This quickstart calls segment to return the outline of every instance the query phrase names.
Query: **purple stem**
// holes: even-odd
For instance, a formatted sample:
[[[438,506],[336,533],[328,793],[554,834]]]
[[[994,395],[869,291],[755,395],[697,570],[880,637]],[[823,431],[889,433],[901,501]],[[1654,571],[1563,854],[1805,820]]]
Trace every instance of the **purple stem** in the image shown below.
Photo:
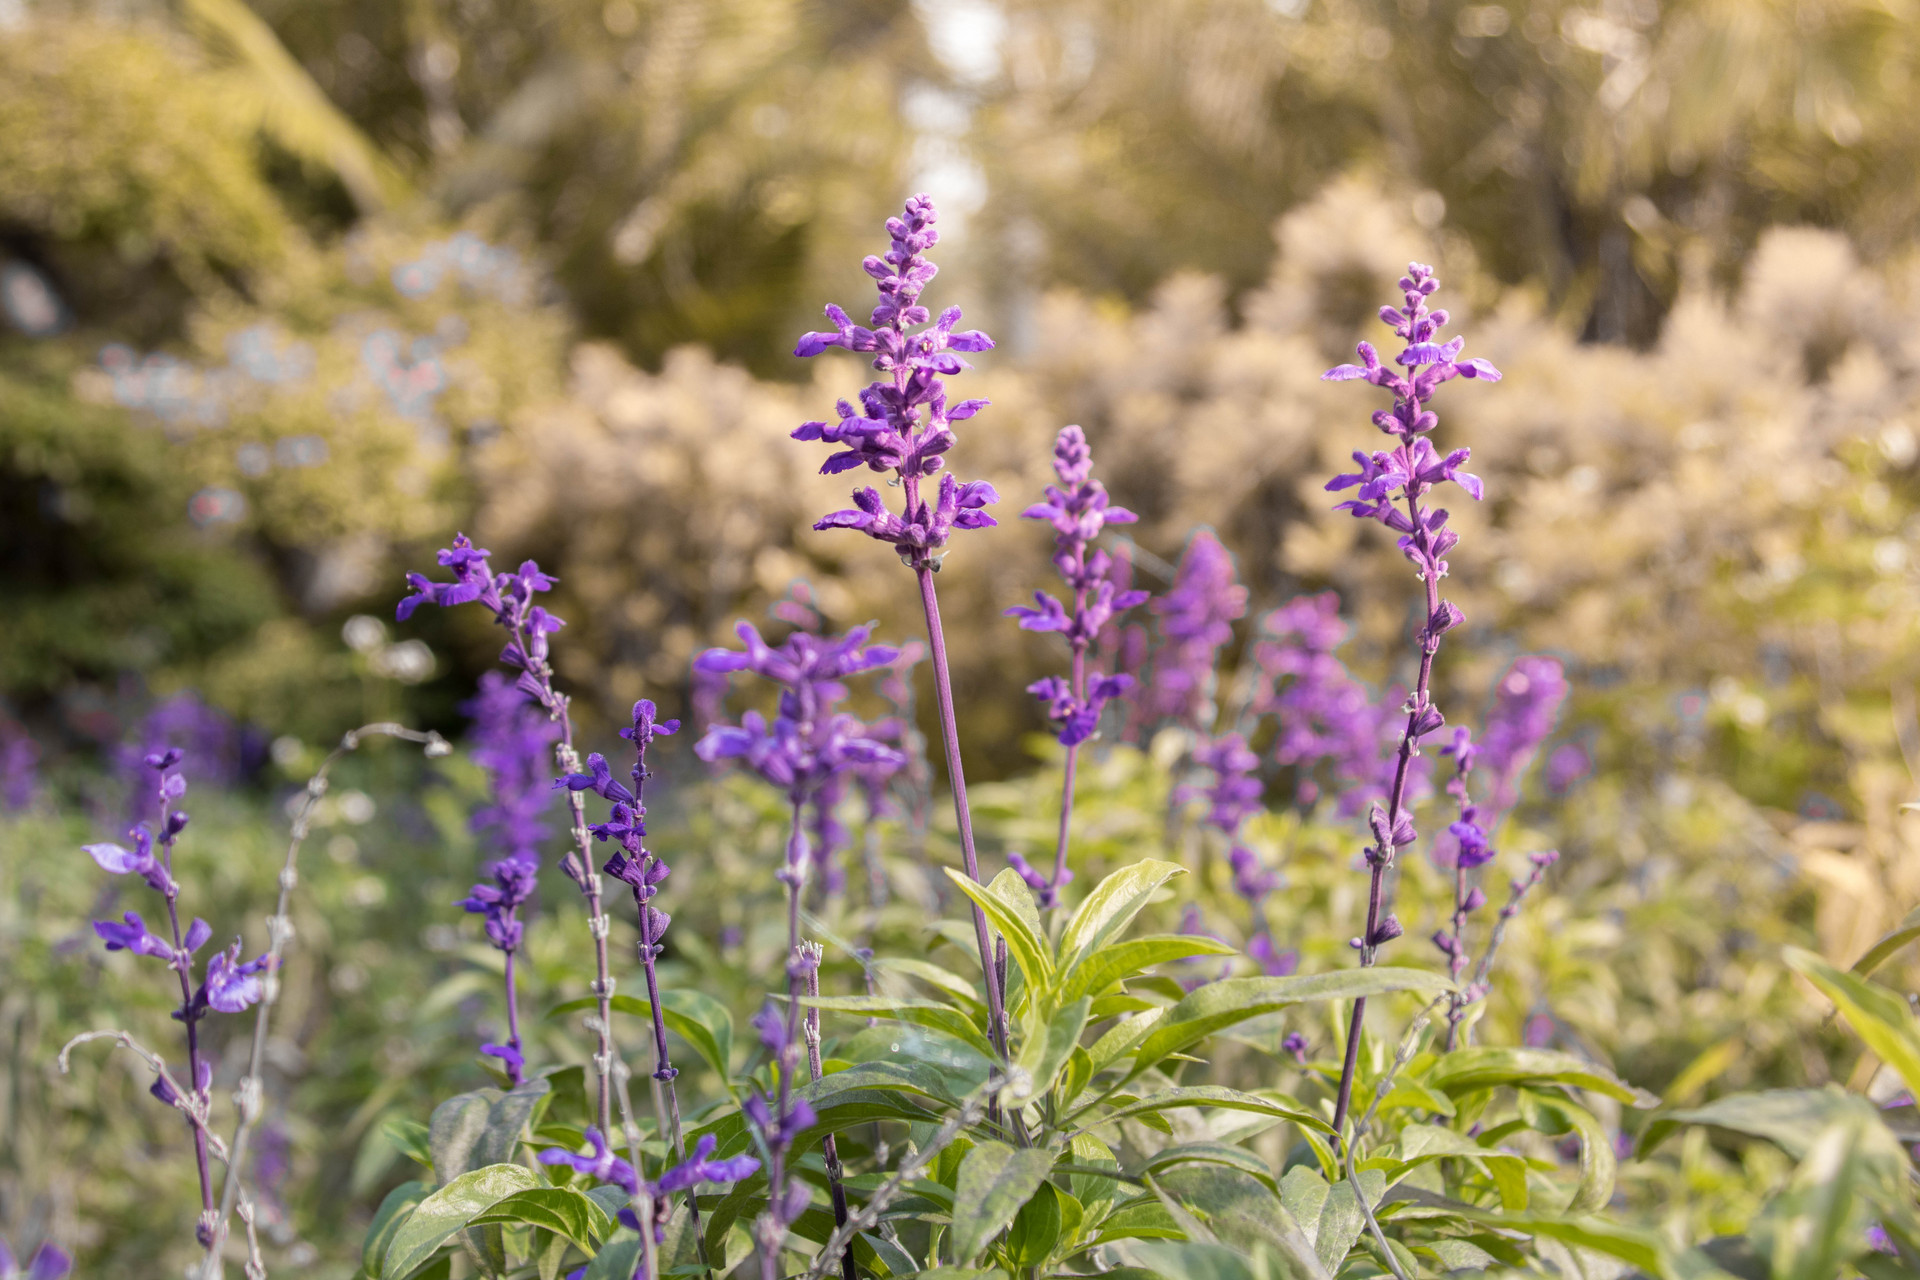
[[[518,1056],[522,1047],[520,1035],[517,1005],[516,949],[506,949],[505,954],[505,986],[507,1017],[509,1034],[507,1044]],[[506,1060],[510,1082],[516,1086],[523,1082],[522,1069],[517,1059],[511,1058]]]
[[[1073,805],[1079,741],[1066,746],[1061,808],[1056,854],[1051,884],[1054,906],[1060,905],[1060,892],[1066,872],[1070,822]],[[1075,638],[1072,643],[1072,665],[1071,674],[1072,694],[1077,707],[1085,698],[1085,682],[1087,638]],[[1075,617],[1079,618],[1085,611],[1086,590],[1083,586],[1075,591]]]
[[[1421,634],[1422,650],[1417,679],[1400,745],[1387,807],[1386,838],[1377,837],[1368,854],[1371,870],[1366,932],[1361,936],[1360,966],[1373,967],[1378,949],[1374,939],[1380,920],[1385,875],[1395,857],[1391,834],[1400,828],[1411,760],[1417,749],[1416,729],[1428,705],[1431,674],[1440,639],[1431,622],[1441,607],[1436,575],[1423,571],[1426,605]],[[1332,1127],[1339,1136],[1350,1108],[1366,1002],[1362,996],[1354,1001]],[[1426,532],[1413,480],[1404,489],[1417,545],[1424,546],[1431,535]]]
[[[206,1113],[203,1104],[207,1101],[200,1084],[200,1058],[190,973],[190,959],[183,959],[174,965],[183,996],[179,1017],[184,1021],[188,1060],[188,1086],[192,1093],[192,1107],[185,1111],[193,1134],[197,1168],[204,1210],[196,1228],[196,1238],[203,1247],[211,1251],[215,1238],[214,1226],[218,1220],[210,1168]],[[172,874],[173,839],[165,838],[171,802],[163,794],[158,822],[168,886],[165,895],[175,955],[180,957],[184,950],[177,905],[179,887]]]
[[[949,669],[931,565],[921,564],[916,569],[927,626],[935,676],[935,688],[943,735],[944,748],[962,850],[964,870],[976,883],[981,883],[958,740]],[[985,982],[992,1045],[1004,1064],[1007,1057],[1006,1024],[1003,989],[995,974],[994,949],[985,914],[977,903],[972,903],[972,913]],[[908,478],[907,509],[913,511],[918,501],[914,479]]]
[[[593,1060],[598,1083],[596,1112],[601,1133],[612,1133],[612,1069],[614,1050],[611,1029],[611,999],[615,989],[609,966],[608,942],[609,922],[603,911],[600,880],[593,865],[582,792],[569,790],[573,847],[562,860],[562,870],[579,885],[587,904],[589,927],[595,946],[596,978],[592,989],[597,1001],[597,1050]],[[541,702],[559,725],[562,734],[554,749],[557,766],[564,775],[582,772],[582,763],[575,745],[567,698],[555,691],[550,663],[537,656],[523,625],[512,627],[514,638],[540,688]]]

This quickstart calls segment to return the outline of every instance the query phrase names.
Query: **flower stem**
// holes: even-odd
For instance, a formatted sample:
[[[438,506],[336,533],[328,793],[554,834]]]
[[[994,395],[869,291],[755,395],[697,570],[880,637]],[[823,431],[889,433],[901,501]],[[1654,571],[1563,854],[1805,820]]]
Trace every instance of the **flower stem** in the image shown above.
[[[188,1063],[188,1086],[191,1091],[190,1107],[185,1110],[193,1136],[203,1209],[196,1227],[196,1240],[210,1253],[215,1248],[217,1215],[215,1207],[209,1153],[207,1125],[210,1095],[202,1089],[196,1015],[190,973],[190,961],[185,954],[178,910],[179,887],[172,874],[173,840],[167,837],[170,802],[163,796],[158,820],[167,885],[164,896],[170,924],[175,968],[183,998],[178,1016],[184,1024]]]
[[[1386,812],[1386,839],[1378,838],[1367,856],[1371,866],[1368,914],[1365,933],[1361,936],[1360,961],[1362,968],[1375,965],[1377,949],[1375,938],[1380,923],[1385,877],[1394,859],[1393,833],[1400,829],[1412,757],[1417,753],[1418,727],[1428,708],[1432,669],[1440,640],[1432,622],[1441,607],[1437,575],[1423,572],[1426,606],[1421,627],[1421,656],[1416,683],[1400,744]],[[1343,1132],[1343,1125],[1350,1108],[1366,1002],[1364,997],[1355,999],[1348,1030],[1342,1074],[1337,1095],[1333,1126],[1336,1134]],[[1426,536],[1418,497],[1409,481],[1406,498],[1416,542],[1424,542]]]
[[[1079,741],[1066,746],[1060,820],[1053,872],[1051,882],[1054,905],[1059,905],[1061,888],[1066,871],[1071,814],[1073,806]],[[1072,651],[1072,694],[1077,707],[1085,698],[1086,640],[1075,640]],[[1084,588],[1076,591],[1076,615],[1084,610],[1086,592]]]
[[[429,757],[444,756],[451,750],[439,733],[415,731],[389,722],[377,722],[349,731],[322,763],[307,784],[301,806],[293,819],[287,851],[279,878],[279,894],[274,915],[268,918],[268,955],[272,958],[262,978],[262,995],[257,1008],[248,1069],[236,1093],[238,1114],[232,1139],[227,1143],[226,1172],[208,1255],[200,1273],[200,1280],[217,1280],[220,1274],[219,1247],[224,1241],[228,1221],[240,1203],[242,1179],[252,1131],[262,1109],[262,1077],[270,1016],[280,991],[279,965],[294,931],[289,914],[292,893],[297,883],[297,859],[310,828],[312,813],[327,789],[330,770],[343,755],[358,749],[365,735],[387,736],[421,744]]]
[[[824,1162],[829,1184],[836,1230],[844,1227],[848,1218],[848,1202],[835,1137],[829,1133],[822,1140]],[[804,1028],[811,1080],[817,1083],[823,1075],[819,1008],[808,1008]],[[806,985],[808,998],[819,997],[818,967],[820,952],[817,944],[801,944],[813,946],[812,962],[806,968]],[[840,1257],[840,1270],[844,1280],[858,1280],[849,1240]]]
[[[959,745],[947,655],[931,565],[922,564],[916,567],[934,668],[937,703],[942,727],[944,748],[962,851],[964,870],[976,883],[981,883]],[[1007,1031],[1003,991],[995,975],[993,944],[984,911],[975,903],[971,905],[977,944],[983,971],[990,1022],[990,1039],[1003,1064],[1007,1057]]]
[[[505,950],[505,973],[504,977],[508,1031],[507,1046],[517,1054],[521,1051],[517,1002],[516,949]],[[506,1062],[510,1082],[516,1086],[523,1082],[522,1068],[516,1059],[508,1058]]]

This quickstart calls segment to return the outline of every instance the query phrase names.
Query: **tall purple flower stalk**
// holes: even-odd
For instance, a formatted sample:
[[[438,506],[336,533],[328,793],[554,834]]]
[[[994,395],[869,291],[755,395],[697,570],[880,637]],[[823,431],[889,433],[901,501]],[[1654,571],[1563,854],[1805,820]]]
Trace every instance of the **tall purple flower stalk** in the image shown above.
[[[1397,442],[1390,450],[1353,453],[1359,470],[1328,482],[1329,491],[1356,489],[1355,497],[1337,505],[1359,519],[1376,519],[1399,535],[1397,544],[1424,585],[1418,676],[1409,699],[1392,782],[1385,804],[1374,803],[1368,821],[1374,839],[1366,854],[1371,873],[1366,931],[1354,941],[1364,968],[1374,965],[1380,947],[1402,933],[1399,922],[1383,909],[1385,878],[1397,850],[1417,838],[1406,788],[1421,739],[1442,727],[1445,719],[1429,698],[1432,669],[1443,635],[1463,621],[1460,611],[1440,596],[1439,583],[1459,536],[1446,528],[1448,511],[1423,501],[1436,485],[1451,480],[1478,501],[1484,492],[1480,479],[1462,470],[1471,453],[1464,448],[1440,456],[1429,438],[1439,419],[1427,405],[1440,385],[1457,377],[1497,381],[1501,374],[1485,359],[1459,359],[1464,340],[1434,341],[1449,317],[1445,311],[1428,311],[1427,300],[1439,287],[1430,267],[1415,262],[1399,282],[1405,305],[1381,308],[1380,316],[1406,344],[1391,367],[1383,364],[1371,343],[1359,343],[1360,365],[1340,365],[1322,376],[1331,382],[1360,379],[1391,392],[1394,408],[1373,414],[1374,425]],[[1366,1000],[1355,999],[1333,1124],[1341,1133],[1350,1106]]]
[[[1202,735],[1213,725],[1217,654],[1232,638],[1232,623],[1245,614],[1248,590],[1238,583],[1231,557],[1214,533],[1204,528],[1195,533],[1181,559],[1172,587],[1149,606],[1159,619],[1161,644],[1153,658],[1150,682],[1142,697],[1148,720],[1172,720]]]
[[[489,563],[490,552],[477,548],[464,534],[457,534],[451,547],[438,552],[438,563],[453,572],[453,582],[435,582],[416,572],[406,575],[413,592],[398,603],[396,618],[405,622],[422,603],[446,607],[479,602],[510,635],[501,655],[502,664],[519,672],[515,687],[535,699],[560,730],[552,752],[560,774],[577,775],[582,769],[569,710],[570,699],[555,688],[548,637],[563,627],[565,622],[534,602],[536,595],[550,590],[557,580],[528,559],[514,573],[494,573]],[[561,860],[561,868],[580,888],[587,907],[589,928],[595,947],[596,1049],[594,1064],[597,1081],[596,1112],[601,1132],[612,1131],[614,1048],[611,1029],[611,1001],[615,990],[608,963],[609,922],[603,911],[600,879],[593,867],[583,799],[579,791],[570,792],[572,846]]]
[[[798,1061],[803,1001],[816,991],[819,948],[806,945],[800,937],[801,898],[816,859],[808,838],[806,811],[834,781],[860,765],[905,763],[900,753],[873,737],[861,720],[834,707],[847,696],[845,678],[891,664],[899,652],[891,646],[866,644],[871,627],[859,626],[840,638],[795,631],[779,648],[769,646],[752,625],[742,622],[737,629],[745,650],[710,649],[695,659],[696,670],[725,673],[749,670],[781,686],[778,709],[772,722],[750,710],[739,725],[714,724],[695,749],[704,760],[738,759],[787,795],[791,817],[785,861],[777,877],[787,888],[788,948],[788,1005],[783,1020],[769,1008],[757,1022],[774,1058],[779,1079],[773,1108],[757,1097],[748,1111],[767,1151],[770,1193],[769,1210],[761,1225],[762,1267],[769,1280],[778,1273],[778,1258],[786,1230],[800,1210],[787,1213],[796,1199],[804,1209],[804,1183],[785,1184],[788,1149],[794,1137],[811,1123],[795,1124],[793,1078]],[[847,1203],[836,1142],[829,1135],[822,1144],[837,1226],[847,1220]],[[817,1047],[818,1012],[806,1012],[808,1042]],[[850,1253],[840,1260],[847,1280],[854,1280]],[[816,1051],[809,1060],[816,1079],[822,1066]]]
[[[1049,522],[1055,532],[1054,564],[1073,594],[1070,609],[1049,593],[1035,591],[1035,607],[1016,606],[1005,611],[1025,630],[1060,633],[1068,642],[1071,654],[1070,677],[1049,676],[1027,687],[1044,704],[1065,752],[1061,813],[1052,877],[1042,877],[1021,860],[1015,864],[1039,898],[1042,909],[1054,907],[1072,875],[1066,864],[1079,747],[1094,734],[1106,703],[1130,689],[1134,678],[1127,674],[1097,674],[1089,687],[1088,651],[1103,630],[1119,614],[1147,601],[1148,592],[1120,588],[1111,577],[1113,562],[1106,551],[1093,545],[1106,525],[1135,523],[1135,513],[1110,503],[1104,484],[1092,478],[1092,457],[1082,428],[1069,424],[1058,433],[1052,462],[1060,484],[1046,486],[1046,501],[1029,506],[1022,517]]]
[[[499,1058],[516,1086],[524,1079],[524,1056],[518,1019],[516,965],[524,927],[518,913],[535,892],[539,862],[538,844],[549,833],[539,817],[551,799],[550,760],[558,728],[517,686],[495,671],[482,675],[479,695],[464,707],[473,718],[474,758],[489,777],[491,801],[473,815],[474,829],[492,832],[504,856],[487,869],[492,883],[481,881],[459,905],[472,914],[484,915],[488,941],[503,953],[508,1036],[504,1044],[482,1044],[481,1052]]]
[[[203,1209],[195,1231],[202,1248],[213,1249],[217,1216],[208,1154],[218,1140],[210,1133],[212,1065],[202,1053],[199,1026],[211,1011],[238,1013],[260,1000],[269,957],[241,962],[242,940],[210,957],[200,981],[195,981],[194,956],[210,939],[213,931],[205,921],[196,917],[183,932],[178,905],[180,887],[173,875],[174,846],[189,823],[189,814],[173,807],[186,795],[187,782],[178,770],[184,753],[173,747],[144,757],[143,765],[159,783],[153,793],[157,808],[156,826],[142,822],[129,831],[132,849],[113,843],[95,843],[83,847],[99,866],[112,874],[137,875],[164,898],[169,933],[155,935],[138,912],[127,911],[120,921],[97,921],[93,927],[109,951],[122,950],[163,960],[177,977],[182,1002],[173,1016],[184,1025],[188,1067],[184,1094],[162,1073],[150,1090],[158,1100],[183,1112],[192,1131]]]
[[[917,578],[933,662],[937,700],[965,872],[978,882],[979,869],[961,758],[948,661],[933,578],[953,531],[990,527],[998,523],[983,510],[999,498],[987,481],[959,482],[945,467],[945,455],[957,441],[951,424],[973,417],[987,402],[973,399],[949,405],[943,380],[967,367],[960,354],[992,349],[992,340],[980,331],[956,331],[961,309],[949,306],[936,321],[918,299],[939,270],[924,254],[938,241],[935,206],[926,195],[915,195],[886,226],[892,242],[886,255],[866,257],[862,266],[875,281],[879,299],[866,326],[855,325],[837,305],[825,308],[835,331],[805,333],[794,354],[810,358],[833,346],[873,355],[873,367],[882,375],[859,393],[859,410],[841,400],[836,422],[807,421],[792,434],[841,446],[821,468],[826,475],[864,466],[875,473],[891,473],[902,489],[902,511],[893,513],[872,486],[854,491],[855,508],[826,515],[814,528],[852,528],[893,546]],[[992,1041],[1002,1060],[1007,1056],[1004,994],[994,961],[994,943],[983,911],[972,903],[972,916],[983,970]],[[921,486],[938,473],[940,478],[930,501]]]
[[[677,1069],[671,1064],[656,964],[672,917],[652,904],[671,869],[659,855],[645,847],[645,784],[651,776],[645,759],[654,739],[678,733],[680,721],[658,719],[655,703],[643,698],[632,707],[632,723],[619,734],[634,744],[635,760],[630,772],[631,789],[615,779],[604,757],[597,753],[588,756],[588,772],[570,775],[559,782],[574,793],[591,790],[612,805],[606,822],[589,826],[596,839],[616,846],[601,870],[631,888],[638,930],[637,951],[646,979],[656,1055],[653,1077],[657,1087],[656,1101],[661,1104],[663,1127],[677,1159],[686,1159],[676,1087]],[[700,1214],[691,1183],[686,1189],[690,1219],[697,1229]]]
[[[161,701],[145,714],[130,740],[119,745],[114,751],[115,768],[129,788],[129,820],[152,820],[155,805],[144,762],[149,756],[177,748],[183,753],[188,780],[200,785],[229,786],[241,776],[240,733],[230,717],[205,703],[194,691],[187,690]]]

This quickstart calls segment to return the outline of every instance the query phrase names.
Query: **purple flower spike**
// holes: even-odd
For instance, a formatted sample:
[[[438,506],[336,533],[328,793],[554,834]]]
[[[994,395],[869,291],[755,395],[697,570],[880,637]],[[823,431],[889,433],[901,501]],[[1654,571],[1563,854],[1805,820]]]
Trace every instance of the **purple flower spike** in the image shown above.
[[[1489,796],[1495,810],[1509,810],[1518,800],[1518,782],[1533,760],[1539,746],[1552,731],[1569,688],[1561,662],[1549,656],[1525,656],[1517,659],[1496,686],[1495,699],[1480,746],[1484,767],[1490,776]]]
[[[834,329],[802,335],[794,355],[809,358],[834,347],[873,355],[872,367],[883,375],[859,393],[857,406],[840,400],[834,421],[809,421],[791,433],[796,440],[824,442],[839,447],[820,468],[823,475],[860,469],[892,474],[904,486],[904,513],[889,512],[876,489],[855,490],[854,508],[827,515],[814,528],[851,527],[892,545],[910,567],[937,567],[953,530],[992,527],[996,522],[982,510],[999,498],[986,482],[961,483],[944,473],[932,503],[919,492],[919,481],[940,472],[956,439],[952,424],[973,417],[987,402],[973,399],[949,405],[943,380],[969,367],[957,353],[991,350],[992,340],[979,331],[955,331],[962,312],[951,306],[935,320],[918,299],[938,269],[924,254],[938,239],[935,208],[929,198],[919,194],[908,201],[902,215],[886,223],[892,243],[887,255],[866,258],[864,267],[876,283],[879,299],[866,326],[856,325],[838,305],[825,308]]]
[[[1248,592],[1239,584],[1230,555],[1210,529],[1196,532],[1181,560],[1171,589],[1150,606],[1158,618],[1163,644],[1154,661],[1150,684],[1144,692],[1148,717],[1171,719],[1197,730],[1209,723],[1218,650],[1232,638],[1232,623],[1245,614]]]
[[[1485,495],[1481,481],[1463,469],[1471,453],[1463,447],[1442,455],[1429,438],[1440,420],[1426,405],[1439,386],[1457,377],[1497,382],[1500,373],[1483,359],[1460,360],[1463,339],[1438,340],[1449,316],[1426,305],[1439,286],[1430,267],[1414,262],[1400,281],[1404,306],[1383,308],[1380,315],[1405,345],[1389,366],[1367,342],[1359,344],[1360,365],[1341,365],[1322,376],[1329,381],[1363,380],[1392,393],[1393,409],[1374,413],[1372,423],[1397,442],[1390,450],[1353,453],[1358,470],[1327,482],[1328,491],[1355,491],[1335,508],[1386,525],[1423,584],[1417,681],[1404,706],[1406,716],[1383,804],[1376,801],[1371,820],[1375,843],[1366,851],[1371,880],[1366,932],[1354,940],[1363,968],[1375,965],[1379,947],[1402,935],[1402,927],[1390,913],[1383,916],[1383,880],[1405,835],[1413,839],[1411,784],[1422,738],[1444,727],[1445,719],[1429,698],[1433,664],[1444,635],[1464,622],[1460,610],[1439,595],[1439,584],[1449,568],[1445,557],[1458,543],[1458,534],[1447,528],[1448,512],[1422,502],[1437,484],[1452,482],[1477,501]],[[1366,1000],[1354,1001],[1332,1124],[1337,1132],[1344,1127],[1350,1104]],[[1465,890],[1458,893],[1452,942],[1460,943]],[[1455,827],[1484,841],[1481,828],[1464,812]]]

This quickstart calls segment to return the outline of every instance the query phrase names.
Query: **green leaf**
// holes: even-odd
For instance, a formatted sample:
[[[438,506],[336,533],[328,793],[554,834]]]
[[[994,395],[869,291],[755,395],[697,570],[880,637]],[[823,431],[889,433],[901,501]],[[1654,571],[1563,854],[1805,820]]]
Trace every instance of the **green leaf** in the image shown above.
[[[1265,1097],[1219,1086],[1181,1086],[1157,1090],[1148,1097],[1121,1105],[1091,1123],[1101,1124],[1167,1110],[1190,1107],[1211,1107],[1255,1113],[1291,1122],[1303,1127],[1331,1133],[1330,1125],[1318,1116],[1299,1108],[1273,1101]]]
[[[547,1080],[536,1078],[508,1092],[487,1088],[450,1098],[435,1108],[428,1128],[432,1162],[436,1175],[443,1186],[473,1169],[505,1163],[511,1158],[524,1128],[551,1088]]]
[[[563,1236],[589,1253],[593,1242],[606,1239],[613,1231],[613,1219],[601,1205],[573,1186],[561,1187],[536,1187],[510,1195],[474,1218],[471,1225],[491,1223],[519,1223],[542,1228]]]
[[[1409,1124],[1400,1132],[1401,1157],[1406,1169],[1446,1157],[1464,1158],[1474,1162],[1493,1180],[1501,1198],[1502,1206],[1510,1211],[1524,1211],[1528,1204],[1525,1161],[1521,1157],[1490,1149],[1464,1135],[1443,1127],[1425,1124]]]
[[[1570,1122],[1580,1141],[1580,1182],[1566,1212],[1577,1215],[1595,1212],[1605,1207],[1611,1199],[1617,1171],[1617,1161],[1612,1141],[1596,1117],[1583,1108],[1563,1100],[1555,1100],[1550,1105]]]
[[[411,1119],[395,1116],[387,1119],[381,1126],[383,1133],[392,1144],[396,1150],[424,1167],[431,1169],[434,1163],[431,1150],[430,1130],[428,1126]]]
[[[967,1004],[970,1011],[977,1013],[983,1011],[985,1007],[978,989],[973,983],[950,970],[919,958],[897,957],[879,957],[872,962],[873,970],[882,973],[897,973],[916,979],[940,990]]]
[[[1152,1154],[1139,1171],[1142,1175],[1155,1174],[1186,1163],[1211,1163],[1233,1168],[1260,1181],[1278,1194],[1278,1186],[1267,1163],[1246,1149],[1215,1142],[1199,1142],[1168,1147]]]
[[[1105,1217],[1109,1208],[1120,1192],[1120,1185],[1116,1179],[1103,1177],[1095,1173],[1075,1173],[1069,1176],[1068,1188],[1085,1209],[1087,1222],[1097,1224]],[[1070,1139],[1069,1150],[1072,1163],[1086,1169],[1111,1168],[1116,1175],[1121,1167],[1109,1147],[1096,1136],[1089,1134],[1077,1134]]]
[[[405,1223],[412,1212],[432,1191],[432,1185],[421,1181],[411,1181],[394,1188],[382,1201],[368,1229],[363,1246],[363,1266],[371,1280],[379,1280],[383,1273],[381,1263],[393,1236]]]
[[[1891,990],[1850,973],[1839,970],[1815,954],[1790,947],[1784,953],[1785,962],[1831,999],[1859,1036],[1880,1059],[1895,1069],[1915,1095],[1920,1097],[1920,1027],[1906,1001]]]
[[[725,1081],[730,1080],[730,1061],[733,1027],[731,1013],[716,1000],[697,991],[674,989],[661,992],[662,1023],[684,1041]],[[641,1018],[651,1023],[653,1011],[649,1001],[638,997],[615,995],[610,1002],[611,1010]],[[548,1012],[549,1019],[597,1008],[597,999],[589,996],[562,1003]]]
[[[1027,921],[1025,912],[987,886],[980,885],[962,872],[949,867],[945,871],[950,880],[984,912],[997,930],[1006,938],[1009,952],[1034,987],[1043,988],[1052,981],[1053,965],[1049,949],[1042,936]],[[1014,880],[1022,891],[1026,886],[1015,876]]]
[[[1866,1183],[1872,1179],[1863,1145],[1869,1120],[1859,1117],[1837,1120],[1820,1133],[1795,1172],[1786,1192],[1773,1201],[1751,1231],[1770,1256],[1773,1280],[1826,1280],[1840,1273],[1842,1264],[1859,1252],[1867,1215]]]
[[[1104,947],[1067,966],[1061,985],[1060,999],[1067,1001],[1101,993],[1113,983],[1134,976],[1155,965],[1196,957],[1238,954],[1234,948],[1218,940],[1197,935],[1157,935]]]
[[[1007,1244],[1007,1257],[1014,1267],[1020,1269],[1039,1266],[1046,1262],[1061,1237],[1064,1218],[1062,1204],[1063,1194],[1049,1182],[1043,1181],[1031,1197],[1018,1211],[1008,1231]]]
[[[389,1280],[402,1280],[431,1257],[443,1243],[500,1200],[538,1185],[534,1175],[522,1166],[500,1163],[463,1173],[422,1201],[391,1239],[382,1261],[382,1274]]]
[[[1171,878],[1185,873],[1185,868],[1166,861],[1145,860],[1111,873],[1096,886],[1075,912],[1062,934],[1060,952],[1069,971],[1103,947],[1113,937],[1124,931],[1157,891]]]
[[[1599,1217],[1567,1218],[1557,1216],[1522,1214],[1515,1215],[1497,1214],[1461,1206],[1453,1211],[1455,1216],[1508,1230],[1551,1239],[1579,1248],[1589,1249],[1626,1262],[1651,1276],[1665,1278],[1675,1276],[1672,1254],[1664,1240],[1655,1232],[1613,1223]]]
[[[1536,1085],[1559,1085],[1590,1089],[1642,1109],[1660,1105],[1658,1097],[1621,1081],[1609,1069],[1566,1053],[1532,1048],[1467,1048],[1444,1055],[1426,1078],[1426,1083],[1456,1099],[1464,1095],[1501,1086]]]
[[[1097,1074],[1132,1050],[1155,1028],[1162,1023],[1169,1011],[1161,1008],[1153,1008],[1121,1021],[1100,1036],[1089,1051],[1091,1074]]]
[[[1850,972],[1861,978],[1868,978],[1902,948],[1920,937],[1920,907],[1916,907],[1890,932],[1873,945],[1852,967]]]
[[[583,1280],[631,1280],[638,1269],[642,1243],[637,1233],[623,1227],[601,1248],[587,1268]]]
[[[944,1033],[987,1055],[993,1055],[992,1043],[967,1014],[947,1004],[929,1000],[893,998],[881,996],[805,997],[800,1002],[803,1006],[904,1022]]]
[[[1170,1240],[1141,1240],[1127,1243],[1119,1252],[1127,1261],[1169,1280],[1270,1280],[1268,1271],[1256,1260],[1221,1244]]]
[[[1302,1002],[1362,998],[1404,990],[1432,996],[1453,988],[1445,977],[1426,971],[1395,967],[1356,968],[1308,976],[1230,978],[1205,985],[1176,1003],[1132,1053],[1133,1065],[1127,1078],[1133,1078],[1173,1053],[1181,1052],[1225,1027]],[[1094,1053],[1096,1070],[1101,1066],[1098,1052]]]
[[[1002,1143],[990,1141],[976,1145],[961,1163],[956,1186],[950,1238],[954,1258],[961,1263],[971,1262],[997,1233],[1012,1222],[1016,1214],[1045,1181],[1054,1161],[1053,1153],[1042,1149],[1016,1149]]]
[[[1079,1045],[1078,1041],[1086,1026],[1091,1001],[1083,996],[1069,1003],[1052,1017],[1040,1036],[1028,1036],[1017,1059],[1017,1065],[1029,1073],[1032,1083],[1032,1096],[1041,1096],[1052,1088],[1055,1078]]]
[[[1084,1090],[1092,1075],[1092,1061],[1088,1051],[1076,1044],[1069,1055],[1065,1070],[1060,1081],[1060,1101],[1069,1108]]]

